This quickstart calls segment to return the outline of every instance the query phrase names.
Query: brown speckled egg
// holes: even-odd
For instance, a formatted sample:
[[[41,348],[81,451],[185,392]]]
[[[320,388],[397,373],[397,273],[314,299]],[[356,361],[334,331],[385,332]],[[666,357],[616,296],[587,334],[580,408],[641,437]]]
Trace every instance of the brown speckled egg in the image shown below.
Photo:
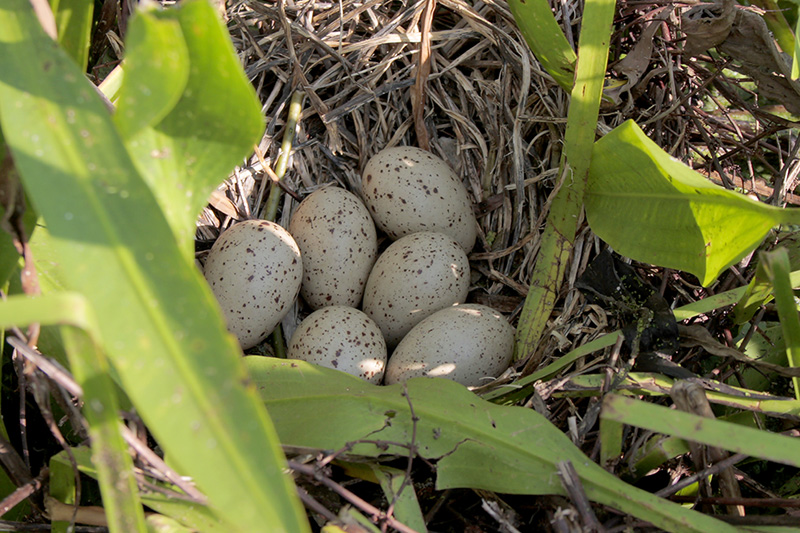
[[[267,337],[287,313],[299,291],[303,273],[300,251],[290,234],[278,224],[263,220],[247,220],[228,228],[215,242],[206,259],[204,274],[221,307],[227,322],[229,331],[237,337],[243,349],[253,347]]]
[[[385,380],[386,384],[402,382],[413,377],[443,377],[468,386],[478,386],[501,374],[509,367],[513,355],[514,329],[500,313],[489,307],[476,304],[462,304],[440,310],[419,323],[407,334],[394,351],[387,366]]]
[[[440,232],[451,236],[468,253],[473,249],[477,232],[477,223],[467,191],[460,179],[444,160],[424,150],[413,147],[395,147],[381,150],[367,162],[362,175],[362,191],[365,203],[377,225],[394,240],[414,232],[427,231]]]
[[[328,187],[315,191],[303,200],[293,215],[288,229],[300,248],[303,260],[304,274],[301,290],[301,295],[311,308],[316,309],[332,305],[342,305],[356,307],[360,304],[367,278],[377,255],[377,240],[375,227],[369,212],[357,196],[339,187]]]
[[[359,377],[377,385],[383,377],[387,356],[387,347],[380,330],[373,320],[357,309],[343,306],[330,306],[313,312],[299,326],[293,335],[288,347],[287,358],[292,359],[299,359],[322,366],[339,370]]]
[[[404,237],[391,244],[378,258],[370,274],[364,293],[363,311],[378,324],[389,346],[395,346],[409,330],[420,321],[440,309],[465,301],[469,289],[470,275],[468,259],[463,249],[448,235],[431,232],[419,232]]]

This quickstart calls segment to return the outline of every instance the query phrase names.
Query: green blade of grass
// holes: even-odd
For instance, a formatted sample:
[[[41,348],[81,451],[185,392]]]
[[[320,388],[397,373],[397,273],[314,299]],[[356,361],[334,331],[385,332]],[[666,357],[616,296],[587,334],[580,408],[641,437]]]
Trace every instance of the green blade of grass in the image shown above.
[[[598,0],[585,3],[583,21],[579,44],[577,67],[574,86],[572,90],[565,137],[565,156],[561,166],[561,185],[551,205],[527,296],[519,319],[515,348],[515,360],[522,359],[533,353],[557,300],[577,229],[578,220],[583,206],[583,200],[591,159],[607,61],[611,27],[616,3],[612,0]],[[547,5],[546,1],[534,3]]]
[[[78,293],[56,293],[33,298],[25,296],[11,296],[0,303],[0,327],[5,328],[12,326],[24,327],[34,322],[50,325],[55,324],[70,324],[62,328],[62,335],[74,377],[83,390],[84,407],[83,412],[89,425],[88,431],[91,441],[92,459],[97,469],[103,501],[111,532],[146,532],[143,511],[133,470],[133,464],[120,430],[121,422],[115,388],[109,374],[108,363],[98,344],[99,329],[88,302]],[[65,503],[71,503],[60,494],[52,494]]]
[[[706,394],[709,401],[721,405],[765,414],[769,416],[800,416],[800,401],[783,397],[774,396],[753,390],[725,385],[727,392],[723,392],[713,389],[724,385],[708,379]],[[668,395],[674,383],[674,379],[658,374],[630,372],[618,386],[618,393],[622,395],[641,396],[659,396]],[[598,374],[583,374],[571,377],[564,385],[565,390],[554,393],[554,396],[568,396],[575,397],[600,396],[606,376]]]
[[[601,419],[609,419],[622,423],[678,437],[731,451],[800,468],[800,440],[732,423],[704,417],[655,405],[616,394],[610,394],[604,398]]]
[[[97,469],[103,505],[111,532],[143,532],[147,530],[131,458],[127,445],[121,434],[119,413],[116,390],[109,374],[109,367],[105,355],[85,332],[74,328],[64,327],[62,333],[72,372],[84,391],[84,406],[83,413],[87,420],[92,453],[92,460]]]
[[[0,4],[0,124],[31,199],[45,220],[61,264],[66,288],[82,293],[94,307],[104,347],[125,391],[165,452],[208,495],[210,508],[237,531],[308,531],[308,526],[290,479],[282,472],[285,462],[272,426],[247,378],[235,340],[228,334],[214,298],[191,259],[181,249],[151,190],[139,175],[105,109],[74,62],[43,33],[26,0],[8,0]]]
[[[761,255],[761,261],[773,286],[775,302],[777,308],[785,343],[788,362],[791,367],[796,368],[800,365],[800,320],[790,277],[790,265],[788,253],[785,248],[779,248],[773,251]],[[800,400],[800,378],[792,377],[796,399]]]
[[[575,65],[577,58],[575,53],[558,24],[547,1],[509,0],[509,7],[522,34],[531,50],[545,69],[564,90],[571,91],[575,79]]]
[[[219,521],[207,507],[195,501],[176,498],[164,493],[152,491],[141,495],[142,501],[150,508],[177,521],[191,531],[206,533],[225,533],[231,530]],[[99,474],[89,449],[83,446],[70,448],[80,472],[94,479],[98,479]],[[54,457],[54,461],[71,466],[65,452],[61,452]],[[178,490],[168,485],[160,485],[166,489]],[[148,516],[146,519],[149,526],[152,518]]]

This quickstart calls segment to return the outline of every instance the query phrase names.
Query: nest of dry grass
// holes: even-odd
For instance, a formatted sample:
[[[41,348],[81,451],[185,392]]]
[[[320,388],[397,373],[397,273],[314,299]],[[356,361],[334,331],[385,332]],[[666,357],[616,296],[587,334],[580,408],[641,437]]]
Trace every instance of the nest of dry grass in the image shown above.
[[[279,156],[291,95],[298,90],[306,94],[284,183],[286,193],[278,221],[286,226],[299,198],[321,185],[333,182],[359,193],[360,173],[370,156],[389,145],[424,146],[450,163],[467,186],[479,216],[479,242],[470,258],[476,277],[469,300],[496,307],[514,321],[526,294],[561,155],[569,98],[540,67],[517,29],[506,3],[501,0],[467,2],[460,0],[381,2],[346,0],[339,2],[265,2],[250,0],[229,4],[226,13],[236,49],[262,101],[268,124],[258,154],[225,185],[236,210],[226,213],[240,217],[259,213],[266,200],[269,178],[263,167],[273,167]],[[620,2],[612,46],[611,73],[624,81],[631,68],[619,58],[638,56],[636,77],[602,109],[598,132],[604,132],[633,117],[659,145],[725,185],[748,188],[772,197],[771,180],[753,179],[757,166],[783,182],[772,200],[794,202],[792,176],[785,180],[793,150],[780,134],[793,124],[757,105],[740,80],[726,76],[723,62],[684,61],[679,52],[680,10],[657,2]],[[588,341],[608,320],[582,315],[574,282],[601,245],[584,224],[578,235],[567,280],[549,332],[532,360],[539,366],[561,349]],[[570,42],[577,39],[582,3],[565,2],[553,8]],[[206,210],[203,238],[211,240],[233,219],[222,210]],[[682,301],[703,295],[701,289],[689,281]],[[427,69],[419,65],[423,58],[429,59]],[[708,102],[721,103],[709,112]]]
[[[477,276],[469,299],[498,308],[514,320],[525,297],[560,159],[569,98],[543,70],[523,41],[506,3],[501,0],[467,2],[460,0],[383,2],[348,0],[337,2],[266,2],[248,0],[229,4],[226,13],[236,49],[262,101],[268,124],[258,154],[226,184],[240,217],[260,212],[270,183],[263,166],[273,167],[279,156],[291,94],[299,90],[306,95],[284,184],[287,190],[277,222],[287,225],[298,198],[331,181],[359,193],[361,171],[371,155],[390,145],[424,146],[450,163],[467,186],[477,211],[480,227],[479,242],[469,259]],[[604,133],[629,118],[635,119],[660,146],[724,184],[772,195],[771,180],[753,179],[756,166],[777,178],[786,177],[793,150],[779,133],[794,124],[753,102],[740,80],[728,77],[721,62],[684,61],[680,54],[680,11],[675,5],[656,2],[620,2],[612,45],[611,74],[624,81],[625,67],[620,58],[638,55],[636,79],[603,108],[597,132]],[[540,363],[557,348],[583,343],[582,334],[596,330],[593,320],[576,319],[580,309],[574,281],[601,245],[584,224],[579,235],[550,335],[534,358]],[[570,42],[577,40],[582,3],[564,1],[553,8]],[[207,210],[204,238],[211,239],[232,220],[219,211]],[[773,199],[794,201],[790,175]],[[420,60],[428,57],[429,67],[420,69]],[[721,104],[709,112],[708,102]]]
[[[261,212],[271,182],[265,167],[275,167],[286,126],[288,105],[294,91],[303,91],[306,97],[284,183],[285,190],[278,221],[286,227],[299,198],[330,181],[358,193],[361,171],[371,155],[390,145],[424,146],[450,163],[467,187],[479,216],[479,241],[470,258],[474,275],[469,300],[495,307],[515,322],[526,294],[561,157],[569,98],[543,70],[524,42],[504,0],[429,0],[388,2],[365,0],[270,2],[247,0],[229,2],[226,13],[236,49],[263,103],[268,125],[256,156],[226,183],[227,198],[236,208],[227,211],[222,202],[207,210],[200,238],[210,241],[234,219]],[[661,147],[723,185],[752,191],[775,204],[799,203],[793,192],[798,171],[797,145],[780,103],[760,101],[747,80],[727,69],[730,59],[716,56],[682,57],[679,5],[655,2],[619,2],[609,62],[610,75],[629,83],[602,107],[598,133],[604,133],[627,119],[635,119]],[[559,301],[538,350],[510,371],[527,374],[569,350],[619,326],[603,309],[587,304],[573,285],[588,263],[605,246],[584,223],[580,228]],[[690,276],[646,265],[634,265],[676,307],[749,280],[746,262],[724,275],[713,290],[704,289]],[[550,397],[559,385],[555,381],[541,390],[549,393],[530,402],[566,431],[569,417],[586,418],[572,438],[589,453],[596,445],[592,432],[596,403]],[[550,2],[570,42],[578,40],[582,2]],[[608,363],[602,354],[579,364],[570,374]],[[704,316],[711,333],[722,334],[723,316]],[[682,353],[681,364],[691,365],[693,353]]]

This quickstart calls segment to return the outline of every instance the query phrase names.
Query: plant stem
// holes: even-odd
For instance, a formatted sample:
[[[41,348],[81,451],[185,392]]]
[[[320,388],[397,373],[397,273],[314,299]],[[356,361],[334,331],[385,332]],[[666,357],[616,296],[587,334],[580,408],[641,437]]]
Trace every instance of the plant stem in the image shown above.
[[[572,89],[565,138],[565,152],[561,162],[560,187],[553,200],[542,237],[541,246],[519,322],[515,348],[515,361],[524,358],[533,353],[557,300],[572,248],[582,207],[607,63],[609,41],[615,6],[614,0],[598,0],[585,3],[576,70],[575,83]]]
[[[281,152],[277,160],[275,171],[278,180],[282,180],[285,174],[294,139],[296,127],[299,120],[302,107],[302,101],[304,94],[300,91],[296,91],[292,96],[289,108],[289,112],[282,142],[281,148]],[[274,220],[277,214],[280,197],[280,187],[277,182],[272,182],[268,199],[262,211],[260,218],[267,220]]]

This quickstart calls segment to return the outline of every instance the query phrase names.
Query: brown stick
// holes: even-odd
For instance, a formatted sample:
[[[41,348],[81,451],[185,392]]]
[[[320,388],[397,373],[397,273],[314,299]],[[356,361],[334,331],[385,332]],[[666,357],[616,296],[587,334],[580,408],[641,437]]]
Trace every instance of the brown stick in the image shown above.
[[[707,418],[715,418],[703,388],[700,384],[687,380],[680,380],[674,384],[670,394],[678,409],[688,412],[694,413]],[[741,498],[741,492],[731,466],[720,471],[720,489],[724,497]],[[706,450],[710,464],[717,464],[725,460],[729,454],[719,448],[708,446]],[[699,469],[703,469],[706,465],[701,462],[702,448],[699,444],[689,441],[693,460]],[[728,505],[728,514],[739,516],[744,516],[745,512],[743,505]],[[702,496],[710,496],[709,493]],[[703,500],[708,501],[707,497]]]
[[[417,73],[412,102],[414,122],[417,136],[418,146],[426,151],[430,150],[430,137],[424,121],[427,82],[431,71],[431,31],[433,18],[437,0],[427,0],[421,22],[421,38],[417,62]]]

